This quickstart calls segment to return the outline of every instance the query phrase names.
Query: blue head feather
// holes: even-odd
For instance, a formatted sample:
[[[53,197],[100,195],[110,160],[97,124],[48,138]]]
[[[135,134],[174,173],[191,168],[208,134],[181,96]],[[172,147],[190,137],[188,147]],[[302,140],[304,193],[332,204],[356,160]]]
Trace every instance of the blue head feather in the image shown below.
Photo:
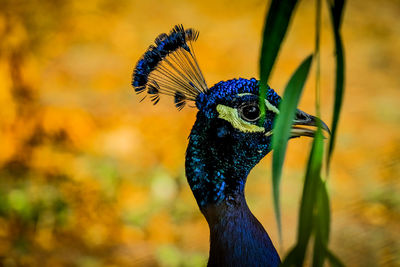
[[[198,109],[203,111],[210,115],[213,113],[213,107],[218,103],[227,103],[232,102],[235,97],[239,94],[245,94],[247,93],[255,95],[259,95],[260,82],[254,78],[249,79],[239,78],[237,79],[233,79],[226,81],[221,81],[216,84],[210,88],[206,93],[199,94],[196,100],[196,105]],[[275,91],[268,86],[266,98],[273,106],[278,106],[281,98]]]
[[[233,108],[237,108],[246,103],[258,103],[259,83],[255,78],[247,79],[239,78],[217,83],[205,93],[199,94],[196,100],[196,105],[199,110],[195,124],[190,135],[186,158],[186,171],[189,183],[195,196],[200,208],[223,201],[231,194],[242,194],[248,173],[271,149],[271,137],[265,134],[272,129],[272,124],[276,114],[268,110],[263,122],[264,131],[248,133],[234,128],[230,122],[220,118],[216,106],[221,105]],[[272,88],[267,89],[266,100],[276,108],[282,99]],[[258,125],[259,121],[254,121],[253,125]]]

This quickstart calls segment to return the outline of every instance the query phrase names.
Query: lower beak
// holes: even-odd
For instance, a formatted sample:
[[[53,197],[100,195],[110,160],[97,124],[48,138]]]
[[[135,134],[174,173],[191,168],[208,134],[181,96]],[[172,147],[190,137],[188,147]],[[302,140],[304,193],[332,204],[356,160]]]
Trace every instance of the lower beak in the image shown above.
[[[330,135],[331,133],[328,127],[323,121],[318,118],[308,114],[298,109],[295,116],[292,127],[291,132],[291,138],[303,136],[314,137],[317,129],[316,128],[312,129],[303,127],[299,127],[299,125],[306,126],[310,126],[317,127],[320,125],[323,130],[324,130]]]

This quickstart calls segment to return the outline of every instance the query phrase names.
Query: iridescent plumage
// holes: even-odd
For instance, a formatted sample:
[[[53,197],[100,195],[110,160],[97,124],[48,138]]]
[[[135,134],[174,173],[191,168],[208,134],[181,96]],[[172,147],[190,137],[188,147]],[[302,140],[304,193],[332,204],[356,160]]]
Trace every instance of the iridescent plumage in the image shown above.
[[[244,195],[244,188],[249,172],[270,151],[274,117],[279,113],[280,96],[270,87],[265,96],[265,116],[260,116],[259,95],[260,83],[255,79],[234,79],[220,82],[209,88],[198,65],[192,43],[198,38],[198,32],[192,29],[185,30],[182,26],[176,26],[169,34],[161,34],[138,62],[134,72],[132,84],[137,93],[147,93],[155,105],[160,99],[160,94],[172,96],[176,107],[180,110],[184,107],[187,101],[192,101],[198,109],[197,118],[189,137],[185,167],[187,179],[199,207],[210,227],[210,251],[209,266],[279,266],[280,259],[267,233],[248,208]],[[316,126],[316,118],[299,110],[292,125]],[[293,126],[292,137],[312,136],[312,130]]]

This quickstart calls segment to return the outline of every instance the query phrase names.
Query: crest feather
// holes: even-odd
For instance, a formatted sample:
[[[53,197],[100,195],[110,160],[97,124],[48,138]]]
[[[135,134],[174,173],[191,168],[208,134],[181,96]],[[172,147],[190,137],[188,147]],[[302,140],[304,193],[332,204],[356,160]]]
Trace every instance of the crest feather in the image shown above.
[[[137,94],[147,91],[152,103],[157,104],[160,99],[160,94],[172,96],[176,107],[180,110],[184,107],[187,101],[195,101],[199,94],[207,92],[208,88],[197,61],[193,47],[192,42],[196,41],[200,33],[193,29],[186,29],[181,25],[176,25],[169,34],[163,33],[158,36],[154,42],[156,44],[150,46],[136,65],[133,75],[132,84]]]

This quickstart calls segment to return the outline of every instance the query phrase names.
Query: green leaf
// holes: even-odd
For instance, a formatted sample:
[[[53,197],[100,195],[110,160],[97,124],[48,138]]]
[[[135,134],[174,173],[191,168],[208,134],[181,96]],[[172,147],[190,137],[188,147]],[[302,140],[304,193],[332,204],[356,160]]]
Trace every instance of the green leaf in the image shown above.
[[[312,266],[315,267],[322,267],[325,259],[325,248],[323,244],[321,242],[320,235],[316,233],[315,237],[313,255],[313,259]]]
[[[320,179],[319,190],[318,189],[317,199],[317,217],[319,229],[318,229],[321,236],[322,242],[327,245],[329,240],[330,226],[330,213],[329,198],[325,182]]]
[[[324,263],[326,256],[326,249],[328,245],[329,238],[330,222],[330,214],[328,194],[326,188],[325,182],[319,177],[318,187],[317,191],[316,208],[314,223],[315,229],[315,236],[313,256],[313,267],[322,267]]]
[[[274,125],[272,141],[272,147],[274,151],[273,155],[272,166],[273,194],[275,212],[280,238],[281,236],[281,227],[279,194],[280,180],[281,182],[282,167],[286,151],[287,143],[290,136],[290,132],[299,100],[302,91],[311,66],[312,58],[312,54],[304,60],[292,76],[287,85],[279,108],[280,112],[275,121]]]
[[[280,267],[286,267],[295,266],[296,264],[297,247],[295,245],[295,247],[291,249],[291,250],[285,257],[280,265]]]
[[[313,217],[314,219],[314,209],[317,196],[318,185],[320,181],[320,176],[322,164],[323,152],[323,136],[320,126],[316,131],[308,163],[304,185],[299,215],[298,233],[297,244],[298,248],[297,259],[299,266],[302,266],[314,224]]]
[[[328,1],[328,5],[330,6],[333,23],[335,29],[340,29],[343,15],[344,7],[346,1],[344,0],[335,0],[332,2],[333,1]]]
[[[330,142],[329,143],[327,162],[327,172],[329,169],[331,159],[335,144],[337,128],[343,101],[344,91],[345,69],[345,63],[344,50],[341,37],[340,30],[341,22],[344,9],[345,0],[336,0],[331,4],[329,0],[328,3],[330,6],[330,10],[333,27],[334,38],[336,54],[336,70],[335,93],[334,108],[332,121]]]
[[[263,38],[260,59],[260,103],[265,103],[264,101],[268,87],[268,80],[279,51],[282,42],[288,27],[297,2],[297,0],[272,0],[267,14],[263,32]],[[265,117],[265,108],[264,104],[260,104],[262,117]]]

